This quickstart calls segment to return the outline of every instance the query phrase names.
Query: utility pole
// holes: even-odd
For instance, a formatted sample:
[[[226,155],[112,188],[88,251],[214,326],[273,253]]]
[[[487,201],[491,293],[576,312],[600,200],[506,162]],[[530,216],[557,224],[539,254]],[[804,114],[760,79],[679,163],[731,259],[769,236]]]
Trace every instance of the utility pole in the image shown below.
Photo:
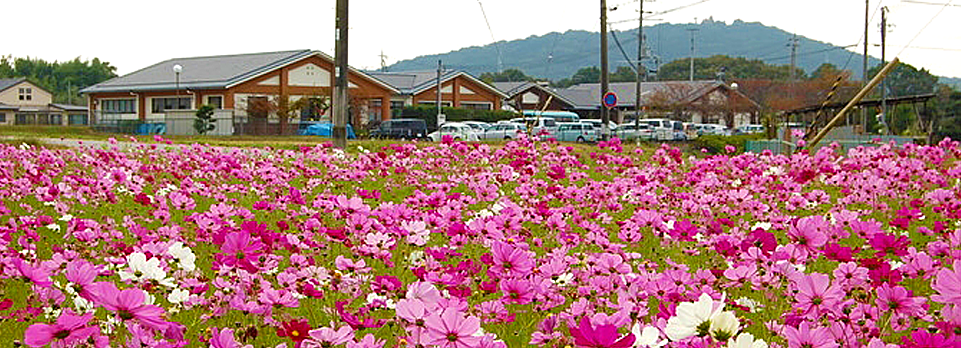
[[[383,50],[382,50],[379,56],[380,60],[381,70],[382,72],[386,72],[386,68],[387,64],[386,65],[386,60],[388,57],[384,54]]]
[[[437,117],[436,122],[437,127],[440,127],[442,120],[442,87],[441,78],[443,70],[442,65],[442,61],[438,59],[438,65],[436,79],[436,92],[437,104]]]
[[[868,54],[868,44],[869,22],[869,18],[870,0],[865,0],[864,34],[864,47],[863,52],[862,73],[861,88],[864,88],[867,80]],[[863,107],[861,109],[861,122],[862,134],[868,134],[867,123],[867,109]]]
[[[335,61],[335,83],[333,103],[333,127],[332,132],[334,147],[341,149],[346,148],[346,129],[348,113],[348,50],[348,0],[336,0]]]
[[[600,78],[601,90],[601,97],[607,94],[609,88],[608,63],[607,28],[607,9],[606,0],[600,0],[600,19],[601,23],[600,36],[600,44],[601,74]],[[601,102],[601,134],[602,140],[608,140],[608,124],[610,119],[609,110]]]
[[[700,29],[694,28],[690,28],[686,29],[691,33],[691,42],[690,65],[690,81],[694,81],[694,65],[695,47],[695,34]]]
[[[889,134],[889,129],[887,119],[887,111],[888,112],[886,100],[887,95],[886,84],[886,79],[881,79],[881,113],[882,135],[886,135]],[[882,60],[881,65],[884,66],[886,60],[885,51],[887,24],[886,13],[890,10],[885,6],[881,8],[881,56]]]
[[[641,112],[642,108],[641,101],[642,88],[641,71],[643,67],[644,40],[643,31],[643,20],[644,10],[643,6],[644,0],[639,0],[640,6],[639,13],[638,40],[638,50],[636,68],[635,105],[635,129],[634,134],[636,138],[636,144],[640,146],[639,120],[641,117]],[[646,70],[645,72],[645,81],[646,79]]]
[[[797,49],[799,41],[797,37],[796,32],[790,40],[789,38],[789,44],[787,45],[791,47],[790,77],[792,84],[796,80],[797,76],[796,75],[796,65]]]

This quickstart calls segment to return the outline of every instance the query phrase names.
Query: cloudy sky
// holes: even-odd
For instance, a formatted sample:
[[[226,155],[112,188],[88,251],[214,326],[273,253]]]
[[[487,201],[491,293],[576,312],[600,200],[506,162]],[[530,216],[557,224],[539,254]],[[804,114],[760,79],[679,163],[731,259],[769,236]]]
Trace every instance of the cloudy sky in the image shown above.
[[[125,74],[168,58],[303,49],[318,49],[333,55],[335,0],[304,1],[290,0],[255,1],[187,0],[144,1],[85,0],[5,1],[3,12],[14,16],[4,16],[4,25],[8,30],[0,45],[0,54],[56,60],[101,58],[117,66],[119,74]],[[426,54],[442,53],[465,47],[489,44],[495,40],[510,40],[572,29],[599,31],[600,0],[350,0],[350,65],[362,68],[380,67],[382,51],[388,64]],[[856,0],[656,0],[645,2],[645,11],[660,12],[685,7],[666,14],[652,16],[650,23],[688,23],[710,17],[729,23],[737,19],[773,26],[813,39],[840,45],[852,45],[859,41],[863,32],[865,1]],[[956,28],[961,19],[961,0],[870,0],[870,11],[873,15],[869,40],[871,55],[880,57],[879,38],[880,6],[889,8],[888,57],[902,50],[901,60],[944,76],[961,77],[961,32]],[[618,7],[608,15],[611,22],[636,18],[639,3],[635,0],[608,0],[608,7]],[[636,26],[636,20],[612,25],[616,30],[627,30]],[[940,12],[925,30],[920,29]],[[931,5],[950,2],[950,7]],[[921,32],[908,48],[903,47]],[[490,30],[485,22],[484,12],[490,24]]]

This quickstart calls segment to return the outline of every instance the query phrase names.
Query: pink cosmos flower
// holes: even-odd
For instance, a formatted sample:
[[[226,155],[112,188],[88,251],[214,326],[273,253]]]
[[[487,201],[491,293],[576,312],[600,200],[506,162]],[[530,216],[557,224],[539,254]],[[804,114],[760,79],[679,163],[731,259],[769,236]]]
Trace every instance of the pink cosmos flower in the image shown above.
[[[28,280],[39,286],[48,288],[52,286],[53,282],[50,278],[51,272],[41,267],[35,267],[20,258],[14,258],[13,261],[15,267],[22,276]]]
[[[89,300],[93,298],[91,293],[89,291],[88,287],[93,284],[99,272],[95,266],[88,261],[80,259],[71,261],[67,265],[65,275],[68,281],[74,283],[74,290],[82,297]]]
[[[961,306],[961,260],[955,260],[953,264],[953,270],[946,268],[942,269],[937,272],[937,278],[932,282],[931,286],[938,294],[930,296],[932,300],[937,302]]]
[[[348,342],[346,346],[348,348],[381,348],[385,345],[386,341],[378,339],[372,334],[368,333],[364,338],[356,342]]]
[[[827,242],[828,238],[826,233],[830,226],[822,216],[816,215],[799,219],[796,223],[789,228],[788,232],[788,236],[792,238],[798,246],[810,252],[822,246]]]
[[[925,302],[924,298],[912,297],[910,291],[901,286],[892,287],[887,282],[877,289],[878,296],[876,302],[880,310],[885,311],[890,311],[897,315],[909,316],[918,315],[924,312],[922,306]]]
[[[455,309],[449,308],[444,310],[441,314],[434,314],[428,317],[425,322],[428,343],[443,348],[472,348],[478,345],[480,341],[480,337],[474,335],[480,328],[480,319],[476,317],[472,316],[465,317],[463,313]]]
[[[324,327],[308,331],[310,338],[303,341],[301,347],[306,348],[325,348],[350,342],[354,337],[354,331],[348,326],[344,326],[336,330],[332,328]]]
[[[787,339],[789,348],[838,348],[839,346],[835,341],[829,332],[828,328],[820,327],[811,328],[810,324],[806,321],[802,321],[797,329],[791,326],[785,327],[784,335]]]
[[[626,336],[618,338],[619,336],[617,329],[614,325],[599,325],[595,328],[588,317],[584,316],[581,320],[579,326],[575,328],[569,328],[570,333],[575,340],[575,346],[585,348],[624,348],[631,347],[636,339],[632,333],[628,333]]]
[[[500,289],[504,294],[503,301],[515,304],[526,304],[532,302],[534,295],[534,290],[533,285],[530,281],[522,279],[518,279],[505,280],[500,282]]]
[[[145,304],[146,297],[143,290],[135,288],[126,289],[121,291],[113,283],[103,282],[99,282],[92,285],[90,291],[95,297],[96,301],[107,309],[111,311],[117,312],[118,317],[122,320],[134,320],[147,327],[157,330],[163,330],[169,324],[160,317],[164,314],[164,309],[156,305],[149,305]]]
[[[221,247],[222,253],[216,254],[215,257],[216,261],[229,266],[241,268],[251,273],[257,273],[258,267],[253,263],[260,257],[264,244],[258,240],[252,239],[250,233],[244,231],[242,232],[236,232],[228,233],[224,238],[224,242]]]
[[[253,348],[252,344],[243,346],[234,338],[234,330],[227,328],[220,329],[216,328],[211,328],[212,336],[209,342],[211,348]]]
[[[76,315],[68,309],[63,312],[57,319],[56,324],[44,324],[40,323],[32,325],[26,329],[24,343],[31,347],[42,347],[52,342],[51,347],[56,348],[73,346],[74,343],[86,339],[95,333],[99,333],[99,328],[95,326],[85,326],[93,318],[93,314],[89,313],[84,315]]]
[[[490,267],[490,271],[496,275],[512,275],[520,277],[530,274],[534,266],[533,260],[527,251],[513,246],[507,243],[495,241],[491,247],[494,265]]]
[[[826,310],[833,309],[839,301],[843,298],[844,294],[843,290],[836,285],[830,287],[830,279],[828,275],[819,273],[814,273],[801,276],[795,281],[799,291],[796,297],[800,309],[806,314],[811,313],[817,315]]]
[[[429,282],[414,282],[409,285],[406,294],[406,299],[418,299],[424,302],[426,306],[432,306],[437,304],[442,299],[440,292],[434,285]]]

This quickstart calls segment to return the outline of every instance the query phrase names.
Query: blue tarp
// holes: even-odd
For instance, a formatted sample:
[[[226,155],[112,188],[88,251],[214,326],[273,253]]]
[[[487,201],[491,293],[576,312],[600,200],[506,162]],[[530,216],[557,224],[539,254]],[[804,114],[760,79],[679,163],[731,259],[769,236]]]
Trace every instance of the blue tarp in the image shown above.
[[[299,134],[302,135],[312,135],[324,137],[332,137],[332,131],[333,123],[319,123],[317,124],[313,124],[305,128],[300,129]],[[347,127],[347,139],[355,139],[356,137],[352,126],[348,124]]]

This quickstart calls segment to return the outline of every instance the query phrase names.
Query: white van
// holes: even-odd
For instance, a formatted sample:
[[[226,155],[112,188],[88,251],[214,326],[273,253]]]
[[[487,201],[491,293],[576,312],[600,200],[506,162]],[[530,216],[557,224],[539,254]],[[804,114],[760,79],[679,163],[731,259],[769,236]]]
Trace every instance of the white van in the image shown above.
[[[539,135],[543,132],[547,133],[542,137],[545,139],[552,137],[557,128],[557,121],[552,118],[526,117],[524,118],[519,118],[511,119],[511,122],[521,124],[531,128],[532,135]]]
[[[653,139],[657,141],[671,141],[676,140],[675,133],[675,121],[667,119],[657,118],[659,119],[642,119],[638,122],[650,125],[653,135]],[[683,126],[681,123],[681,129],[683,132]]]

